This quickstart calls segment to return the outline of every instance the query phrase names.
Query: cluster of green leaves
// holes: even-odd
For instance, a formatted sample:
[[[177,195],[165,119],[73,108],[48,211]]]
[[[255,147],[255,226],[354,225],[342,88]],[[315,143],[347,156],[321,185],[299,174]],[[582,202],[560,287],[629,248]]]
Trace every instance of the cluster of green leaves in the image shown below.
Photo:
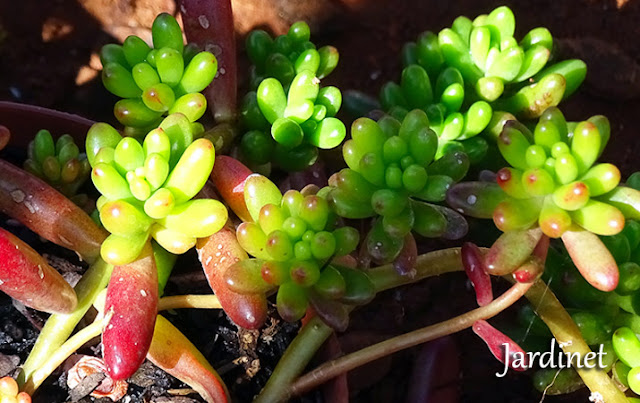
[[[367,240],[368,251],[377,261],[388,262],[396,258],[404,245],[404,237],[412,231],[427,237],[441,237],[448,231],[451,221],[465,221],[457,213],[447,208],[429,203],[443,201],[451,184],[460,180],[465,176],[469,167],[469,161],[464,153],[456,152],[447,153],[440,159],[434,162],[438,146],[438,137],[430,127],[427,114],[419,108],[407,113],[402,123],[389,115],[376,122],[367,118],[360,118],[352,125],[351,138],[343,145],[343,156],[349,168],[345,168],[331,177],[329,183],[332,187],[329,197],[330,202],[339,216],[352,219],[378,217]]]
[[[107,90],[119,97],[124,98],[115,104],[114,113],[119,122],[125,126],[127,134],[139,137],[143,136],[150,130],[157,127],[164,114],[182,113],[192,122],[196,122],[205,112],[207,104],[205,97],[200,93],[211,83],[217,72],[217,60],[213,54],[205,51],[199,52],[195,46],[183,44],[182,30],[173,16],[164,13],[157,16],[152,25],[153,49],[141,38],[133,35],[126,38],[123,45],[109,44],[102,48],[100,57],[103,65],[102,80]],[[204,131],[200,123],[195,126],[197,132]]]
[[[179,113],[170,115],[162,121],[159,127],[149,132],[142,141],[132,137],[123,137],[112,127],[105,123],[95,123],[87,134],[86,147],[88,160],[93,168],[92,179],[95,186],[102,195],[97,202],[101,222],[111,235],[102,243],[101,254],[104,260],[115,265],[119,265],[134,261],[151,235],[167,251],[178,254],[183,253],[195,245],[196,238],[208,236],[222,228],[227,219],[227,210],[219,201],[208,199],[191,199],[202,189],[212,170],[216,151],[211,141],[201,138],[193,141],[192,125],[188,118]]]
[[[247,53],[254,64],[251,69],[252,83],[258,90],[247,93],[241,107],[242,123],[248,131],[242,136],[241,149],[244,157],[254,166],[274,162],[285,171],[301,171],[314,163],[318,154],[318,148],[328,149],[337,147],[346,136],[345,125],[335,117],[342,103],[342,95],[339,89],[333,86],[321,87],[320,80],[332,72],[338,61],[338,51],[329,45],[316,50],[316,46],[309,41],[310,33],[308,25],[303,22],[295,22],[287,34],[279,36],[274,40],[263,30],[252,31],[247,38]]]
[[[43,129],[38,132],[33,141],[29,142],[28,153],[28,158],[24,163],[24,169],[44,180],[68,197],[73,197],[89,176],[91,168],[85,154],[80,152],[72,137],[68,134],[62,135],[55,142],[49,130]]]
[[[276,186],[265,177],[255,174],[248,177],[245,183],[244,198],[253,222],[243,222],[237,230],[238,243],[255,259],[241,260],[225,272],[227,285],[234,291],[245,294],[269,292],[277,287],[277,308],[281,317],[288,321],[296,321],[304,315],[310,303],[317,314],[333,327],[344,330],[348,321],[348,312],[343,304],[356,305],[366,303],[373,297],[374,291],[372,284],[364,272],[342,266],[334,259],[346,256],[354,251],[359,241],[359,231],[347,226],[339,227],[336,215],[331,210],[324,196],[329,188],[316,192],[309,190],[298,191],[289,189],[283,196]]]
[[[621,211],[607,202],[607,195],[617,187],[620,181],[620,172],[616,166],[608,163],[595,164],[610,137],[609,121],[603,116],[594,116],[580,123],[567,122],[558,108],[549,108],[543,114],[532,132],[516,121],[506,123],[498,139],[498,146],[504,158],[512,167],[498,171],[497,182],[509,198],[497,206],[493,214],[494,222],[503,231],[526,229],[537,223],[547,236],[558,238],[574,224],[599,235],[612,235],[621,231],[624,226],[624,217]]]
[[[489,147],[484,137],[475,137],[489,126],[494,110],[507,112],[519,117],[530,118],[538,117],[546,107],[554,106],[575,91],[584,79],[587,66],[580,60],[568,60],[550,66],[543,70],[551,56],[553,39],[547,28],[534,28],[519,42],[514,38],[515,20],[513,13],[507,6],[500,6],[487,15],[480,15],[473,21],[463,16],[457,18],[451,28],[442,29],[437,35],[429,31],[422,33],[416,42],[407,43],[403,49],[402,60],[405,67],[402,73],[400,84],[389,82],[382,87],[380,94],[381,106],[386,111],[400,120],[411,109],[418,108],[423,109],[429,117],[432,129],[442,138],[436,159],[443,155],[447,148],[465,149],[474,163],[480,161]]]

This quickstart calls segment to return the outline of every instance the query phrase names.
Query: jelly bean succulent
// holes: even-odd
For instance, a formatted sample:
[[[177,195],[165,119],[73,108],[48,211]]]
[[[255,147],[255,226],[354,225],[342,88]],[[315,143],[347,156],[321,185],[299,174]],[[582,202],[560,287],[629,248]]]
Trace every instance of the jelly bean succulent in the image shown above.
[[[318,157],[318,149],[329,149],[337,147],[344,139],[346,132],[344,124],[335,117],[342,103],[342,95],[339,89],[333,86],[321,87],[320,80],[328,75],[337,64],[338,54],[334,47],[326,46],[318,50],[309,40],[309,27],[303,22],[293,24],[287,35],[279,36],[274,42],[265,31],[254,31],[247,37],[247,47],[250,57],[255,64],[253,72],[263,72],[256,91],[251,91],[245,96],[241,109],[242,122],[248,131],[243,135],[240,147],[245,158],[254,166],[274,162],[285,171],[300,171],[313,164]]]
[[[133,137],[123,137],[112,127],[104,123],[96,123],[87,134],[88,159],[92,166],[92,181],[102,195],[97,202],[101,222],[111,234],[101,246],[101,255],[107,261],[114,264],[130,263],[139,255],[150,236],[167,250],[178,255],[194,247],[197,238],[208,236],[222,228],[227,219],[227,210],[219,201],[211,199],[193,199],[204,185],[212,170],[215,158],[215,151],[211,142],[204,138],[193,140],[192,126],[188,118],[179,113],[170,115],[162,121],[159,127],[149,132],[141,142]]]
[[[277,288],[276,304],[280,316],[287,321],[296,321],[302,317],[310,304],[318,315],[334,328],[345,330],[348,323],[348,313],[343,304],[356,305],[368,302],[374,295],[373,285],[364,272],[343,266],[338,259],[354,251],[359,241],[359,233],[353,228],[345,226],[338,227],[335,214],[331,211],[322,191],[317,194],[307,191],[288,190],[283,196],[276,186],[265,177],[255,174],[247,178],[244,185],[244,198],[252,222],[244,222],[237,229],[238,243],[254,258],[240,261],[225,271],[226,283],[233,291],[245,294],[263,293]]]
[[[211,83],[217,72],[217,59],[211,52],[200,51],[193,45],[184,45],[182,31],[175,18],[169,14],[163,12],[154,20],[152,28],[153,49],[142,39],[134,35],[127,37],[122,45],[108,44],[103,47],[100,56],[103,65],[102,80],[107,90],[122,99],[115,104],[114,113],[119,122],[126,126],[129,134],[141,137],[159,124],[165,114],[182,113],[192,122],[196,122],[205,112],[207,104],[205,97],[200,93]],[[202,125],[196,125],[196,133],[203,130]]]
[[[283,320],[304,323],[255,401],[282,401],[384,355],[468,328],[482,338],[496,357],[504,362],[504,342],[514,351],[542,351],[554,336],[567,352],[586,353],[602,344],[608,355],[604,371],[537,372],[533,381],[547,393],[566,393],[584,384],[608,402],[623,402],[625,398],[610,376],[636,393],[640,392],[640,223],[640,174],[632,175],[624,185],[616,165],[597,162],[611,136],[609,122],[603,115],[569,123],[556,105],[576,90],[585,77],[585,64],[576,59],[551,64],[553,39],[546,28],[534,28],[518,42],[515,38],[515,17],[507,6],[472,20],[462,16],[437,34],[426,32],[403,49],[404,70],[398,84],[388,82],[379,93],[383,110],[355,120],[341,151],[346,168],[318,151],[338,147],[347,135],[344,123],[336,116],[343,102],[340,89],[320,83],[338,65],[338,51],[330,46],[315,48],[306,22],[295,22],[286,34],[273,38],[264,31],[252,31],[245,44],[251,63],[249,92],[238,108],[233,20],[230,0],[182,0],[180,9],[188,40],[207,50],[219,48],[218,57],[185,44],[176,18],[164,13],[152,25],[153,49],[136,35],[102,49],[103,85],[120,98],[115,107],[116,118],[125,126],[122,134],[110,125],[52,113],[47,117],[84,128],[86,159],[68,134],[55,141],[46,129],[37,133],[23,170],[0,159],[0,212],[20,222],[46,240],[76,252],[90,266],[74,290],[29,244],[0,228],[0,290],[28,306],[51,313],[15,384],[0,378],[0,401],[21,401],[17,386],[31,394],[76,349],[102,334],[101,370],[122,384],[147,359],[192,387],[208,402],[232,401],[227,389],[205,357],[158,310],[186,307],[224,309],[229,319],[240,327],[259,330],[271,315],[270,300]],[[330,361],[300,376],[320,346],[336,331],[347,330],[351,310],[370,301],[376,293],[436,275],[464,270],[476,292],[477,309]],[[194,247],[213,295],[162,297],[176,257]],[[471,243],[418,255],[418,250],[439,244],[417,245],[416,236],[458,241],[470,228],[460,212],[474,218],[492,218],[498,229],[475,226],[469,237],[495,243],[487,250]],[[69,199],[89,171],[99,195],[95,203],[102,228]],[[520,310],[520,325],[511,338],[486,321],[525,296],[531,303]],[[515,284],[494,300],[493,283],[499,275]],[[216,126],[208,129],[196,121],[205,113],[208,99]],[[72,334],[92,305],[98,312],[94,322]],[[262,172],[278,167],[278,185],[238,161]],[[473,161],[481,180],[462,183]],[[11,141],[9,129],[0,125],[0,150]],[[23,106],[43,128],[44,112]],[[238,159],[221,155],[235,143]],[[314,184],[300,184],[300,179],[313,176]],[[498,153],[494,159],[482,157],[489,151]]]
[[[67,134],[60,136],[55,142],[49,130],[44,129],[39,131],[29,145],[28,152],[28,158],[23,165],[26,170],[44,180],[69,197],[73,197],[89,176],[91,168],[85,154],[80,152],[73,138]]]
[[[416,109],[407,114],[402,122],[388,115],[376,122],[368,118],[361,118],[352,123],[351,138],[343,145],[343,155],[348,167],[333,175],[329,182],[332,187],[328,199],[338,215],[351,219],[377,217],[366,241],[367,249],[375,261],[390,262],[398,256],[405,244],[404,239],[414,231],[421,236],[430,237],[461,238],[466,232],[466,223],[460,215],[452,210],[432,203],[443,201],[450,186],[464,177],[469,167],[469,162],[466,154],[459,152],[446,153],[440,160],[434,161],[438,145],[438,137],[429,126],[429,119],[424,111]]]

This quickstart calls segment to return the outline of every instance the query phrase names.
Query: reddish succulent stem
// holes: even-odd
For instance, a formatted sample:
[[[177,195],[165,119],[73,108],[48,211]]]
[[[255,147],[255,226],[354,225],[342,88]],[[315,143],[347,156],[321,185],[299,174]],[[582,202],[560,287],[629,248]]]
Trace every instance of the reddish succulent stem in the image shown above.
[[[229,269],[238,261],[248,258],[247,254],[239,245],[233,227],[228,224],[223,229],[207,238],[199,239],[197,245],[198,254],[208,281],[224,310],[237,325],[249,329],[256,329],[262,326],[267,317],[267,304],[265,294],[241,294],[231,291],[227,286],[225,280],[225,271]]]
[[[214,54],[218,62],[218,73],[212,84],[205,90],[205,95],[217,123],[233,122],[236,117],[237,79],[236,80],[237,70],[234,23],[231,4],[231,0],[180,0],[180,7],[187,40]]]
[[[157,313],[158,289],[157,269],[151,246],[148,242],[137,260],[129,264],[115,267],[107,291],[105,306],[105,312],[114,314],[111,319],[105,327],[102,338],[103,342],[103,356],[111,377],[116,380],[126,379],[134,373],[143,362],[152,340],[154,325]]]
[[[461,252],[461,257],[465,271],[475,290],[477,302],[479,306],[484,306],[490,303],[493,299],[493,293],[490,276],[487,271],[483,261],[483,257],[481,251],[475,244],[467,242],[462,245]]]
[[[547,254],[550,243],[549,236],[543,235],[534,249],[531,255],[522,266],[513,272],[513,276],[516,281],[519,282],[531,283],[538,279],[543,274]]]
[[[69,313],[77,306],[77,298],[75,292],[59,273],[48,264],[46,260],[28,245],[10,233],[0,228],[0,290],[31,308],[51,313]]]
[[[230,401],[226,387],[218,375],[205,358],[185,336],[166,319],[158,314],[155,324],[155,329],[152,342],[147,355],[148,359],[166,372],[184,382],[194,389],[209,403],[224,403]]]
[[[505,363],[506,359],[510,367],[517,371],[525,371],[528,367],[528,362],[526,354],[520,346],[507,336],[492,326],[486,320],[479,320],[473,324],[472,329],[487,345],[492,353],[500,362]],[[507,348],[510,356],[507,360],[506,356]],[[516,354],[520,355],[520,359],[516,359]],[[515,364],[521,364],[518,366]]]
[[[226,156],[217,156],[211,175],[211,179],[214,183],[216,188],[224,200],[240,219],[246,222],[253,221],[245,203],[244,194],[244,185],[247,177],[253,173],[250,169],[234,158]]]
[[[0,123],[6,126],[11,132],[19,134],[12,137],[11,142],[14,146],[27,147],[28,143],[39,130],[45,128],[53,133],[66,133],[70,134],[77,140],[84,141],[84,136],[94,122],[76,115],[61,112],[41,107],[10,102],[0,101]]]
[[[0,160],[0,211],[16,219],[44,238],[63,247],[76,251],[83,259],[90,262],[94,261],[100,252],[100,245],[107,235],[105,231],[99,228],[85,212],[61,194],[44,182],[21,169],[5,161]]]

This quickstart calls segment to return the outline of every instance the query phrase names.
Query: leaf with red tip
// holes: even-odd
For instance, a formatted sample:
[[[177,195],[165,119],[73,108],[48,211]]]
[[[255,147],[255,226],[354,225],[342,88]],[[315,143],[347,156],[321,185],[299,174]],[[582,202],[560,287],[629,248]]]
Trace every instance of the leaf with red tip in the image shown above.
[[[108,234],[97,226],[85,212],[68,199],[44,182],[21,169],[0,159],[0,211],[19,221],[44,238],[56,244],[75,251],[85,260],[92,262],[99,256],[101,244]]]
[[[134,373],[143,362],[151,341],[157,313],[158,287],[157,268],[150,243],[147,243],[137,260],[126,265],[115,267],[108,286],[105,304],[105,312],[113,312],[113,316],[106,325],[102,335],[104,360],[111,377],[116,380],[126,379]]]
[[[562,236],[563,242],[575,265],[585,279],[594,287],[605,292],[612,291],[617,287],[619,279],[619,273],[617,265],[612,255],[598,236],[588,231],[576,228],[565,232]]]
[[[527,259],[523,265],[513,272],[513,277],[517,282],[526,283],[531,283],[537,280],[542,274],[544,270],[546,258],[550,242],[549,237],[543,235],[533,251],[531,256]]]
[[[479,320],[473,324],[472,329],[487,345],[492,353],[498,360],[504,364],[506,360],[509,367],[517,371],[525,371],[529,366],[528,357],[526,353],[520,346],[507,336],[492,326],[486,320]],[[507,350],[510,357],[506,357]]]
[[[77,298],[74,290],[55,269],[50,266],[45,259],[28,245],[10,233],[0,228],[0,290],[4,292],[13,298],[34,309],[51,313],[71,313],[77,305]]]
[[[217,156],[211,175],[211,178],[220,194],[224,200],[240,219],[246,222],[251,222],[252,220],[246,205],[244,197],[244,187],[246,178],[254,173],[239,161],[233,158],[226,156]]]
[[[198,350],[184,335],[165,318],[158,315],[155,321],[155,328],[152,341],[147,356],[150,361],[165,371],[188,385],[200,394],[208,403],[225,403],[231,401],[226,387],[216,372]]]
[[[503,275],[511,273],[523,264],[533,251],[542,236],[542,231],[538,228],[519,231],[511,231],[503,233],[492,246],[485,257],[485,264],[489,273],[493,275]]]
[[[467,242],[462,245],[461,252],[462,261],[465,271],[475,290],[477,302],[479,306],[484,306],[493,301],[493,293],[490,276],[487,271],[483,261],[483,257],[480,250],[474,243]]]
[[[230,0],[182,0],[180,8],[183,20],[185,33],[189,43],[194,43],[202,49],[213,53],[218,63],[218,73],[212,83],[204,92],[215,119],[218,123],[235,121],[236,111],[237,85],[236,74],[236,45],[233,15]]]
[[[234,230],[229,224],[222,229],[208,238],[199,239],[196,246],[205,274],[210,286],[218,298],[222,307],[233,322],[244,328],[251,329],[260,328],[266,319],[267,313],[267,302],[264,294],[242,294],[231,291],[226,284],[225,272],[231,268],[236,262],[249,258],[238,242]]]

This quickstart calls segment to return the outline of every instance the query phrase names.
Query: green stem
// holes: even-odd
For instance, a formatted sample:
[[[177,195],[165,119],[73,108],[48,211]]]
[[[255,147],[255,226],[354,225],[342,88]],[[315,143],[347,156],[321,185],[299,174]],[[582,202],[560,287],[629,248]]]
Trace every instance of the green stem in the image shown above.
[[[66,341],[82,318],[92,305],[96,297],[106,286],[109,280],[113,267],[99,258],[89,268],[78,283],[75,288],[78,299],[78,304],[75,310],[69,314],[53,314],[47,321],[41,331],[39,336],[24,365],[18,380],[19,384],[23,385],[30,380],[33,373],[40,368],[59,347]]]
[[[286,401],[288,388],[302,372],[324,342],[331,334],[333,330],[316,317],[306,324],[289,346],[280,360],[260,395],[255,399],[255,403],[277,402]],[[444,250],[432,252],[419,256],[416,263],[416,273],[415,277],[400,276],[391,265],[380,266],[367,272],[378,292],[402,285],[418,281],[425,278],[450,272],[462,270],[460,255],[460,248],[452,248]]]
[[[300,395],[343,373],[393,353],[463,330],[472,326],[476,321],[490,318],[500,313],[521,298],[532,285],[528,283],[518,283],[498,298],[489,304],[443,322],[426,327],[392,338],[325,363],[300,378],[291,385],[290,389],[286,392],[287,396]]]
[[[577,353],[581,358],[591,351],[584,340],[578,327],[550,289],[542,281],[537,281],[525,295],[538,315],[547,325],[564,352],[572,354]],[[618,389],[606,372],[598,369],[575,368],[579,375],[592,393],[592,397],[596,398],[598,393],[600,398],[593,401],[603,401],[609,403],[624,403],[628,401],[624,394]]]
[[[36,371],[32,372],[30,378],[22,389],[30,395],[32,395],[45,379],[74,352],[95,337],[101,334],[103,328],[110,318],[109,314],[105,319],[100,315],[92,324],[84,328],[71,337],[56,350]]]

